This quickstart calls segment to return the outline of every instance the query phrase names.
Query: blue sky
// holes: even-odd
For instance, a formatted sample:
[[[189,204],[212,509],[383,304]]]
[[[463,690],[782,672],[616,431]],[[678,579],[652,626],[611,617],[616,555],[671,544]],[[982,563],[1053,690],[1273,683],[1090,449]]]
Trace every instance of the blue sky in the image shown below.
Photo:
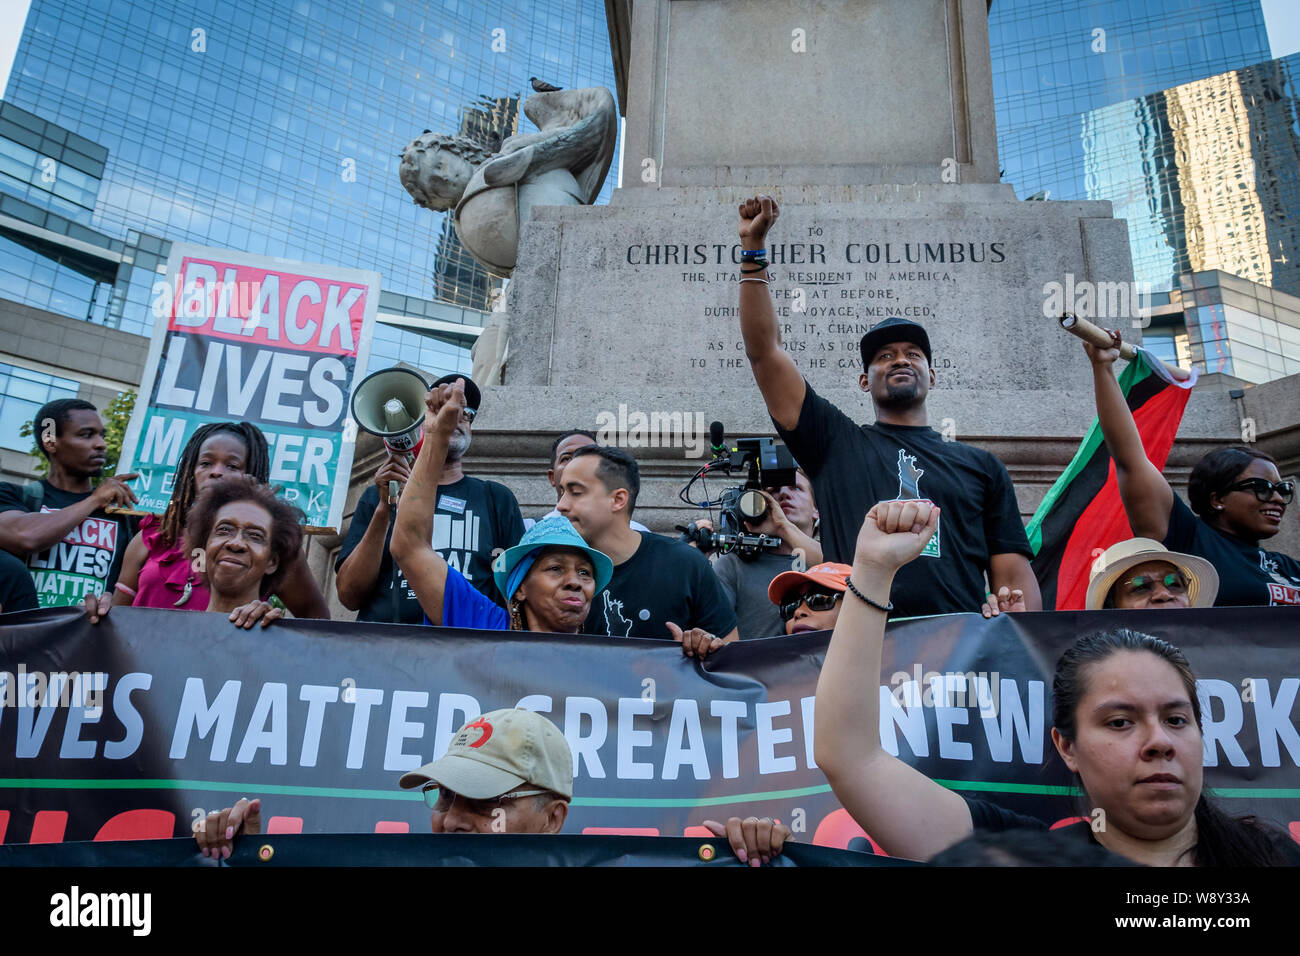
[[[1267,26],[1272,56],[1278,58],[1300,51],[1300,5],[1294,0],[1261,0]]]

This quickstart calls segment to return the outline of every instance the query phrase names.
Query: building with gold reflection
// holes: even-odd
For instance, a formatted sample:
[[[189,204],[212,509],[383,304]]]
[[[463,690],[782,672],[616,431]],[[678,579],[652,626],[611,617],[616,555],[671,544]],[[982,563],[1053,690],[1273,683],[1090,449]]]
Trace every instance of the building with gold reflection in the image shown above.
[[[1293,77],[1300,74],[1300,58],[1272,59],[1260,0],[1145,0],[1141,3],[1098,3],[1093,0],[994,0],[988,16],[999,156],[1004,178],[1022,198],[1110,200],[1116,217],[1127,220],[1138,288],[1155,290],[1143,342],[1165,358],[1259,382],[1300,371],[1300,262],[1295,225],[1300,215],[1297,97]]]
[[[1300,55],[1223,73],[1082,114],[1078,119],[1086,198],[1111,200],[1116,217],[1128,220],[1136,281],[1156,290],[1146,341],[1161,355],[1257,383],[1300,371],[1300,230],[1300,95],[1294,79],[1300,72]]]

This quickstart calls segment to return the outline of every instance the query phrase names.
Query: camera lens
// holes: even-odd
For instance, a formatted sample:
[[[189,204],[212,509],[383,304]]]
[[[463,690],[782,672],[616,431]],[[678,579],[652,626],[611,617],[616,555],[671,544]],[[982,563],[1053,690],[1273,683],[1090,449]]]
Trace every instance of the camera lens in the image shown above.
[[[737,504],[737,509],[745,520],[753,522],[762,519],[767,509],[767,501],[760,492],[751,489],[746,491],[741,495]]]

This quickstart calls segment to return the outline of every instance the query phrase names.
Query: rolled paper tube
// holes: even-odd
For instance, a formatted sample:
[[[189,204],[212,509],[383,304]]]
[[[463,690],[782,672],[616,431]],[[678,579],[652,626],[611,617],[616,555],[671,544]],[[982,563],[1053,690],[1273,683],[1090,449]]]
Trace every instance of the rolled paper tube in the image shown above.
[[[1107,331],[1092,323],[1071,313],[1065,313],[1058,320],[1061,326],[1067,331],[1099,348],[1114,348],[1113,340]],[[1172,378],[1178,381],[1185,381],[1190,378],[1190,373],[1180,367],[1167,364],[1148,352],[1147,356],[1152,361],[1159,362],[1168,372]],[[1126,360],[1132,360],[1137,356],[1137,350],[1132,344],[1122,341],[1119,347],[1120,357]]]

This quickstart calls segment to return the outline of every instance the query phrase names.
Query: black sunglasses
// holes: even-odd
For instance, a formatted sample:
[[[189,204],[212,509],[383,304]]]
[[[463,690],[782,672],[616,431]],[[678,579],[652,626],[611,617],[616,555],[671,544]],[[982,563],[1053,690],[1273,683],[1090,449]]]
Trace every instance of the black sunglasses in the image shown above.
[[[1280,495],[1284,503],[1288,504],[1293,500],[1294,492],[1294,482],[1289,480],[1272,483],[1263,478],[1255,477],[1235,483],[1226,487],[1224,493],[1235,491],[1251,491],[1260,502],[1268,502],[1272,497],[1275,490]]]
[[[842,596],[844,592],[813,592],[799,595],[788,601],[781,604],[779,610],[782,621],[787,622],[792,619],[800,606],[806,603],[811,611],[818,612],[830,610]]]

